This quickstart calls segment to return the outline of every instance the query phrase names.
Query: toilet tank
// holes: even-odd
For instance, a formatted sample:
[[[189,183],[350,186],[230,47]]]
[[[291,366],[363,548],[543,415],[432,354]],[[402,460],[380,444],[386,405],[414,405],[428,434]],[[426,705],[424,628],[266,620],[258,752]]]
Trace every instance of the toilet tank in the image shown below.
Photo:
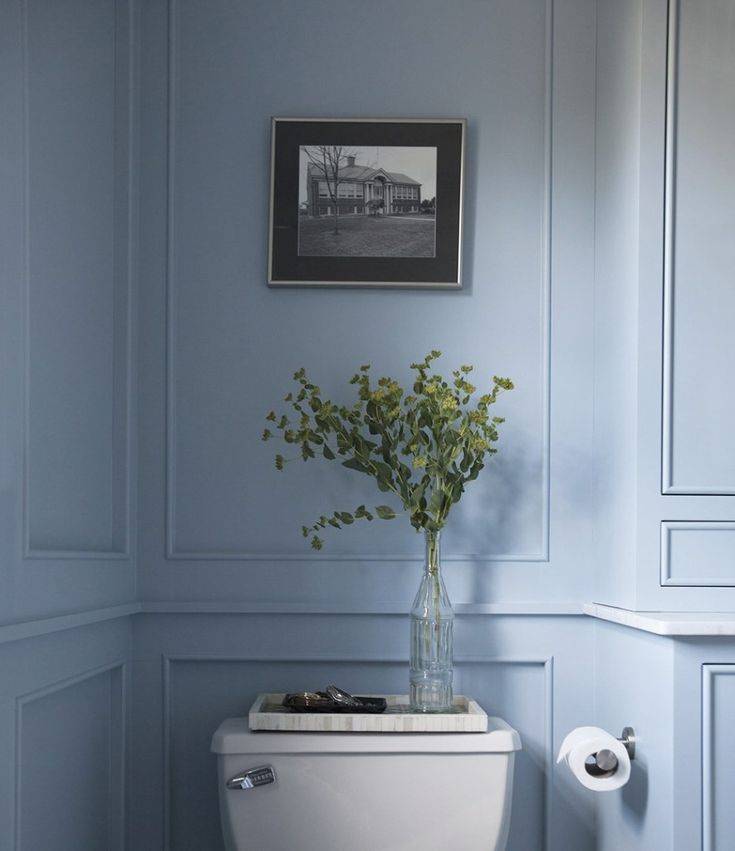
[[[246,718],[228,719],[221,724],[212,739],[212,751],[218,755],[218,781],[223,832],[227,851],[330,851],[344,848],[353,851],[445,851],[450,847],[466,851],[498,851],[505,846],[510,820],[514,755],[521,747],[519,734],[502,720],[490,717],[487,733],[346,733],[250,732]],[[234,788],[227,788],[229,782],[259,768],[265,769]]]

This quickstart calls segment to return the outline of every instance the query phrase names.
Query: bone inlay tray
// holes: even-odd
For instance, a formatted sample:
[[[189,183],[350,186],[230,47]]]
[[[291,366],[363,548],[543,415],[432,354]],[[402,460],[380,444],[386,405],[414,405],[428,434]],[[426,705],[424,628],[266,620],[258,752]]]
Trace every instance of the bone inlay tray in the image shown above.
[[[250,730],[318,732],[378,732],[389,733],[432,732],[451,733],[487,732],[488,726],[488,716],[475,700],[460,695],[454,697],[454,711],[449,713],[427,714],[410,712],[408,695],[385,695],[387,707],[383,714],[320,713],[299,713],[280,706],[285,694],[260,694],[250,709],[248,718]]]

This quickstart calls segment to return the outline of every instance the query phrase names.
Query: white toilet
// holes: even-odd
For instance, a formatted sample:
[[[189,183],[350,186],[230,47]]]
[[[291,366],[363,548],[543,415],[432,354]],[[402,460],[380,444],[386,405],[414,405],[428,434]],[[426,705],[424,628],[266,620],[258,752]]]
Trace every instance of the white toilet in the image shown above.
[[[213,736],[212,751],[218,755],[220,811],[227,851],[441,851],[451,848],[473,851],[500,851],[505,847],[510,823],[514,756],[521,747],[519,734],[499,718],[488,718],[488,733],[346,733],[250,732],[246,717],[225,720]]]

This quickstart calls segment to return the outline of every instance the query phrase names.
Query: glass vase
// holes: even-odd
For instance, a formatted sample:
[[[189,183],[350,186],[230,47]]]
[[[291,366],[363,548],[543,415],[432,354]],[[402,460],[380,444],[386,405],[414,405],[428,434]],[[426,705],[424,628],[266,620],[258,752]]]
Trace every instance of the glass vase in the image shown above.
[[[441,574],[440,555],[440,533],[425,530],[426,554],[424,573],[411,610],[410,621],[410,703],[412,711],[426,713],[446,712],[451,710],[453,702],[452,682],[453,678],[453,625],[454,615]]]

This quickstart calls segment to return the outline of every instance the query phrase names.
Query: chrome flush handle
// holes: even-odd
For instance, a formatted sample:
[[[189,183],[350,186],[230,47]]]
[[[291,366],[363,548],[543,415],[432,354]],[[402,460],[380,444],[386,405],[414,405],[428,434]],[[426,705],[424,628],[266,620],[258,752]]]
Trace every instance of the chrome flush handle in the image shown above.
[[[230,779],[225,783],[228,790],[249,790],[261,786],[272,784],[275,782],[276,778],[275,772],[272,766],[263,766],[250,769]]]

